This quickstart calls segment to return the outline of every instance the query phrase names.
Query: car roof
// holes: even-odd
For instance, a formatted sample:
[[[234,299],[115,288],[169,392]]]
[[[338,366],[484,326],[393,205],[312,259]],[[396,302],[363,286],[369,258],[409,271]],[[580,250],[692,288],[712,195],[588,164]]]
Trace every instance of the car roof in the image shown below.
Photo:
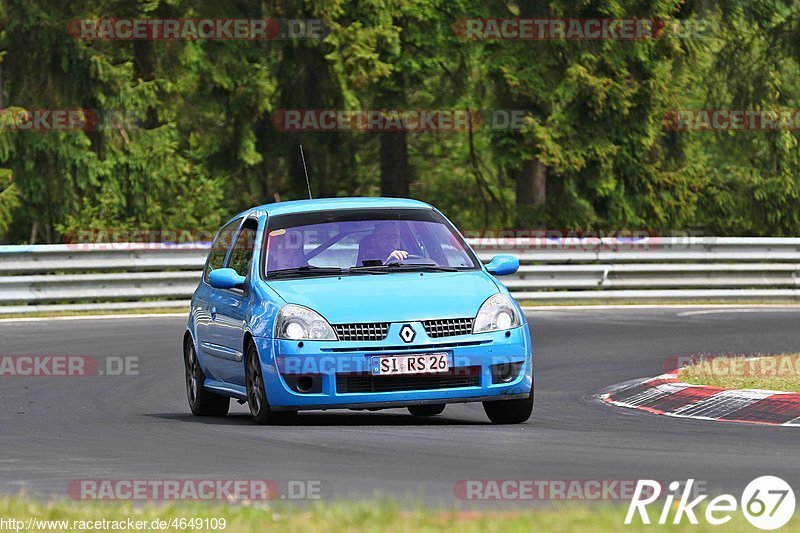
[[[424,202],[412,199],[402,198],[374,197],[344,197],[340,198],[322,198],[318,199],[289,201],[272,203],[252,208],[233,217],[233,219],[255,213],[272,216],[320,211],[351,209],[365,209],[374,208],[378,209],[389,208],[400,209],[405,208],[432,209],[431,205]]]

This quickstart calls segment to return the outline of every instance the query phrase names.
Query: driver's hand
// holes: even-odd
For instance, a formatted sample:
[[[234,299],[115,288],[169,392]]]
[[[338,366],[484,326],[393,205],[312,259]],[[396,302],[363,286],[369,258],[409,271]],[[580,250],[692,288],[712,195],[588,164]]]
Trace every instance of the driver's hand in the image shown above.
[[[408,252],[401,250],[395,250],[387,257],[386,263],[396,262],[404,260],[409,256]]]

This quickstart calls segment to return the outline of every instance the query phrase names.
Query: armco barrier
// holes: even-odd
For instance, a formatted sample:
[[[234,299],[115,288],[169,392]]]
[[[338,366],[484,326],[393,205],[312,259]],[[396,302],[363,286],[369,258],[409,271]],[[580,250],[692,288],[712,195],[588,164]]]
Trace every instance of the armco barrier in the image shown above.
[[[517,275],[500,278],[519,300],[545,301],[615,300],[619,301],[666,300],[788,300],[800,297],[800,238],[734,238],[693,237],[689,238],[598,239],[473,239],[469,241],[483,262],[497,254],[510,253],[519,257],[522,265]],[[72,245],[0,246],[0,315],[48,311],[112,310],[163,307],[185,308],[198,282],[209,246],[182,246],[116,243],[112,244]]]

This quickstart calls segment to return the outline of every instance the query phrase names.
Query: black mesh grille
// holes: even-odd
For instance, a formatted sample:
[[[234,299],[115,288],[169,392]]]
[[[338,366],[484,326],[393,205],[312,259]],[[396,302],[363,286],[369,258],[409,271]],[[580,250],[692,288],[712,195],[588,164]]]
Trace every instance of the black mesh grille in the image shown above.
[[[337,393],[362,393],[408,391],[452,388],[480,386],[480,366],[452,368],[449,372],[430,374],[383,376],[376,376],[366,373],[336,374],[336,387]]]
[[[377,341],[384,340],[388,333],[389,323],[363,323],[361,324],[339,324],[333,326],[339,340],[344,341]]]
[[[461,335],[467,335],[472,333],[474,318],[464,318],[462,319],[453,319],[433,320],[423,321],[424,327],[429,337],[433,338],[437,338]]]

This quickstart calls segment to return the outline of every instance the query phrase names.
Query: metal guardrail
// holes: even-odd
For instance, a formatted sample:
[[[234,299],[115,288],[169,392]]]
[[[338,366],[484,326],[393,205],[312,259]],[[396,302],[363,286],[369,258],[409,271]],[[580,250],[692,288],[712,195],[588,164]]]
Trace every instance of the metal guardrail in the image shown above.
[[[482,261],[489,261],[495,254],[510,253],[520,257],[521,267],[518,274],[500,279],[519,300],[547,301],[615,300],[620,301],[667,300],[787,300],[800,298],[800,238],[691,238],[593,239],[474,239],[469,241]],[[0,314],[21,314],[33,312],[137,309],[161,307],[185,308],[200,278],[208,247],[141,244],[0,246]]]

